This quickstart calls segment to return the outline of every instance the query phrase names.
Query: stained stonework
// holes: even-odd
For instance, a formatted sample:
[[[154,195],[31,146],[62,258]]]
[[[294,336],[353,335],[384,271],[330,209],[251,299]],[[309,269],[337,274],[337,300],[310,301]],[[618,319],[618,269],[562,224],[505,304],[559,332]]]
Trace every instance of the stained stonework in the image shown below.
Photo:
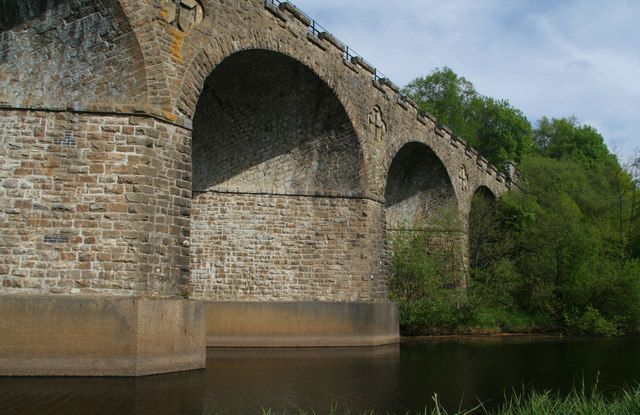
[[[106,293],[116,295],[133,295],[144,291],[161,295],[177,293],[181,279],[186,284],[188,273],[188,249],[182,245],[189,236],[190,179],[189,175],[190,157],[186,131],[147,118],[4,110],[0,112],[0,282],[3,292]],[[74,137],[75,145],[71,146],[59,142],[70,134]]]
[[[164,0],[164,3],[162,7],[162,13],[164,18],[167,23],[172,24],[183,32],[187,32],[202,22],[205,13],[203,5],[198,0]]]
[[[475,189],[484,186],[496,195],[512,187],[511,180],[400,93],[392,82],[375,77],[376,70],[362,58],[347,56],[344,44],[329,34],[310,31],[308,18],[290,5],[279,7],[263,0],[148,0],[0,0],[0,119],[0,293],[89,293],[101,295],[182,296],[221,300],[266,300],[379,301],[387,298],[385,233],[400,222],[429,213],[449,200],[467,217]]]

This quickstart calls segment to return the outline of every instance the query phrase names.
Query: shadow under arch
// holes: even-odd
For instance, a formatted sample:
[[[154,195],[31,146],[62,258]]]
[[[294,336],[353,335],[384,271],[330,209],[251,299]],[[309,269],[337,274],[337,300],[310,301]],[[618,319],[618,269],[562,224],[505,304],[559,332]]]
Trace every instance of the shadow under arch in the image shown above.
[[[211,190],[234,190],[296,194],[334,194],[356,196],[362,192],[363,154],[357,134],[342,104],[331,89],[310,69],[295,59],[281,53],[262,49],[249,49],[232,54],[215,67],[204,83],[193,119],[193,189],[196,193]]]
[[[472,236],[473,227],[481,226],[485,227],[494,225],[486,221],[492,222],[495,221],[498,197],[489,187],[482,185],[476,188],[472,195],[469,207],[469,215],[467,219],[468,233]]]
[[[435,214],[440,210],[449,207],[457,210],[458,206],[455,191],[450,177],[443,163],[428,145],[418,142],[409,142],[402,147],[393,158],[387,177],[385,192],[387,230],[394,230],[415,227],[417,223]]]
[[[344,107],[332,89],[314,72],[296,59],[282,53],[263,49],[247,49],[231,54],[215,66],[204,82],[193,118],[192,144],[191,279],[196,297],[210,300],[285,301],[296,300],[345,301],[372,298],[371,270],[374,259],[365,254],[372,251],[372,238],[365,231],[373,217],[372,206],[363,195],[363,152],[359,138]]]
[[[477,188],[476,189],[473,194],[472,205],[473,203],[473,199],[480,197],[487,199],[485,200],[493,201],[493,202],[497,201],[498,197],[489,187],[482,185]]]
[[[471,201],[467,228],[468,238],[469,264],[472,268],[477,268],[486,265],[487,258],[491,258],[491,253],[487,251],[488,247],[494,246],[503,236],[501,232],[500,216],[498,206],[498,198],[487,186],[479,186],[474,192]]]

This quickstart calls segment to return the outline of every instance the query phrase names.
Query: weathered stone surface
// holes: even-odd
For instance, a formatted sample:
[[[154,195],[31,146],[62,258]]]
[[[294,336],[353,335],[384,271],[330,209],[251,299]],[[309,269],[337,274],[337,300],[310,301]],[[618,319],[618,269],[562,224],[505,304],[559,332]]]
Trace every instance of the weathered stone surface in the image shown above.
[[[185,300],[161,300],[66,296],[16,296],[4,295],[0,304],[0,331],[6,334],[0,342],[0,376],[61,376],[138,376],[169,372],[205,368],[205,327],[204,304]]]
[[[205,302],[207,317],[207,346],[212,347],[322,347],[375,346],[394,343],[399,341],[398,309],[395,304],[388,302],[365,303],[361,302],[227,302],[210,302]]]
[[[384,300],[387,295],[386,265],[382,260],[384,252],[383,210],[380,204],[368,200],[339,198],[213,193],[206,193],[195,197],[192,215],[192,236],[191,275],[196,297],[221,301],[233,299],[251,301],[265,300],[288,301],[294,300],[355,301]]]
[[[55,292],[94,294],[133,295],[143,292],[157,296],[174,295],[181,290],[179,279],[188,275],[182,264],[188,263],[188,250],[181,244],[189,235],[189,224],[182,214],[180,203],[191,196],[190,182],[183,180],[183,170],[190,165],[187,131],[151,120],[150,129],[139,129],[129,125],[129,117],[0,110],[0,213],[11,213],[13,219],[0,221],[0,292],[42,293]],[[77,145],[72,148],[55,145],[53,141],[69,128],[73,129]],[[150,131],[157,132],[157,138],[150,139]]]
[[[105,101],[134,102],[145,98],[146,84],[142,51],[127,17],[117,0],[62,0],[54,2],[43,0],[2,0],[0,10],[0,90],[22,101],[34,100],[55,101]]]

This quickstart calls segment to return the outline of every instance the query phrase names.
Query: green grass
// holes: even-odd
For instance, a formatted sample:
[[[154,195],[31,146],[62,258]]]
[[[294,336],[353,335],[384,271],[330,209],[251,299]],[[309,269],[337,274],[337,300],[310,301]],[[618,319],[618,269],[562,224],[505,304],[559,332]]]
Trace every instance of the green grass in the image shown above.
[[[496,409],[487,410],[482,403],[471,409],[448,412],[440,405],[437,394],[433,398],[434,402],[433,409],[426,409],[414,415],[636,415],[640,414],[640,385],[633,388],[625,389],[611,397],[605,397],[596,388],[590,391],[576,388],[567,395],[549,392],[526,392],[515,394],[506,400],[504,404]],[[375,411],[355,412],[341,409],[335,404],[327,411],[301,411],[288,413],[294,415],[319,415],[323,414],[336,415],[378,415]],[[264,409],[262,415],[274,415],[287,414]],[[409,413],[401,415],[412,415]]]
[[[636,387],[621,392],[612,398],[605,398],[596,391],[588,392],[581,390],[575,390],[566,396],[561,396],[549,392],[543,393],[534,392],[528,395],[517,395],[513,397],[498,410],[493,412],[477,412],[499,415],[574,415],[635,415],[640,414],[640,388]]]

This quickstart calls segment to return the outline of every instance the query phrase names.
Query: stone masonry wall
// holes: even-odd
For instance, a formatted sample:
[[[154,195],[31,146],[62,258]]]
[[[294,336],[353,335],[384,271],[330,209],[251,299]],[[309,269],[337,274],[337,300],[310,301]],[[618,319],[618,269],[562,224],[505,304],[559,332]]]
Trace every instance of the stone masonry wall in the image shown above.
[[[333,92],[312,71],[286,55],[265,50],[248,50],[231,55],[215,68],[203,88],[193,123],[193,190],[191,272],[193,287],[198,298],[221,300],[315,300],[334,301],[384,299],[387,290],[381,282],[380,256],[370,252],[382,252],[381,232],[370,232],[381,225],[381,204],[360,198],[363,153],[357,136],[343,107]]]
[[[379,262],[383,251],[383,210],[380,204],[369,200],[321,197],[223,194],[205,193],[194,198],[192,214],[192,240],[199,242],[192,255],[192,275],[197,297],[215,300],[276,301],[308,300],[319,301],[383,300],[387,297],[386,264]]]
[[[54,2],[46,0],[3,0],[0,5],[0,95],[6,95],[13,99],[66,102],[71,101],[79,102],[100,101],[139,102],[145,98],[146,86],[144,62],[141,51],[125,14],[116,0],[58,0]]]
[[[180,291],[181,277],[188,272],[188,249],[182,245],[189,233],[190,159],[187,134],[183,131],[148,118],[122,116],[2,110],[0,114],[0,292],[39,292],[97,293],[131,296],[143,292],[149,295],[167,295]]]

